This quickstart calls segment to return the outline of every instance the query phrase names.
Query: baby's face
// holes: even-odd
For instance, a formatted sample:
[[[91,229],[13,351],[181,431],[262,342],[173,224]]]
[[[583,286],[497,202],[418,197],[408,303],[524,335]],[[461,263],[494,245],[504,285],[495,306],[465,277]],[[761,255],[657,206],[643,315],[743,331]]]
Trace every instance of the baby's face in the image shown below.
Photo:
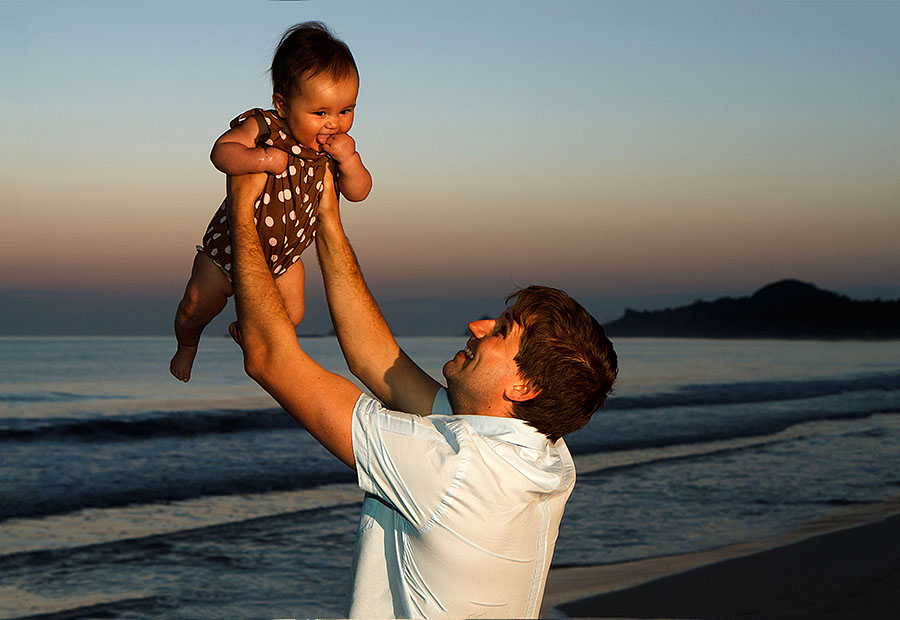
[[[354,75],[344,79],[336,80],[327,74],[319,74],[303,80],[301,94],[287,98],[277,93],[273,96],[273,102],[279,115],[284,118],[293,136],[301,145],[319,151],[321,143],[331,134],[348,132],[352,125],[358,90],[358,77]]]

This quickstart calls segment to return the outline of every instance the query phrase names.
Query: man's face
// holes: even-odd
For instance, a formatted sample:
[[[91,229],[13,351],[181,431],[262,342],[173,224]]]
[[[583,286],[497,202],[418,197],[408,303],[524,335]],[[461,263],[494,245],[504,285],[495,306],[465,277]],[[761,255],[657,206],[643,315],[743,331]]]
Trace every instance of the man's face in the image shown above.
[[[287,98],[279,94],[273,95],[273,102],[280,116],[284,118],[294,138],[302,145],[317,151],[329,135],[348,132],[352,126],[358,90],[358,79],[355,75],[338,80],[324,73],[304,79],[300,94]]]
[[[467,325],[471,335],[465,347],[443,366],[443,374],[447,381],[452,403],[456,413],[471,413],[483,415],[497,415],[499,406],[511,407],[503,398],[509,388],[522,381],[515,358],[519,351],[523,328],[512,320],[508,310],[498,318],[473,321]]]

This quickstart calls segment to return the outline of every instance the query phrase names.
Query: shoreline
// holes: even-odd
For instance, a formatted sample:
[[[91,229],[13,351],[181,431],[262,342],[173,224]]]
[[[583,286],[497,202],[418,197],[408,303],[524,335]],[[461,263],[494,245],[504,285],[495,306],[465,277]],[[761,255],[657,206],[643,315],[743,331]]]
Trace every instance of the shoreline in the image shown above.
[[[728,566],[736,574],[745,574],[739,579],[743,583],[751,580],[750,569],[755,570],[760,562],[773,562],[768,568],[783,568],[782,564],[763,556],[790,548],[793,558],[799,550],[795,546],[805,542],[804,552],[809,553],[814,548],[816,554],[834,554],[838,533],[853,531],[855,536],[871,538],[878,527],[880,539],[872,541],[862,555],[875,550],[885,531],[900,531],[900,494],[875,504],[862,504],[836,509],[822,516],[802,523],[791,532],[766,538],[703,551],[604,565],[551,568],[540,615],[544,618],[551,609],[571,617],[604,617],[595,613],[602,609],[631,605],[635,609],[646,606],[633,603],[635,598],[646,601],[664,613],[653,615],[638,615],[630,617],[704,617],[675,614],[675,607],[683,607],[692,582],[711,579],[709,568],[714,565]],[[900,568],[900,546],[883,541],[897,557]],[[900,581],[900,571],[894,571],[893,578]],[[707,584],[701,590],[708,591],[716,586]],[[728,617],[726,613],[705,617]],[[774,617],[772,609],[767,609],[767,615]],[[612,613],[610,617],[629,617]],[[865,562],[867,556],[857,560]]]

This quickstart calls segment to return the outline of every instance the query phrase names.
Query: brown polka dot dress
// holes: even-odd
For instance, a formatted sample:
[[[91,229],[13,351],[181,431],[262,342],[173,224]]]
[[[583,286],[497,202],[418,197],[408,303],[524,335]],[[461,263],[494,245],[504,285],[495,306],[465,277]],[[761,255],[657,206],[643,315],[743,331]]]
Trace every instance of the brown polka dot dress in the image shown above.
[[[232,127],[244,122],[256,122],[259,126],[258,146],[278,148],[288,154],[287,170],[277,175],[269,175],[263,192],[256,204],[254,219],[265,258],[272,273],[276,278],[301,258],[300,254],[315,238],[316,222],[328,155],[301,145],[293,138],[287,126],[274,110],[251,109],[230,122]],[[203,238],[203,245],[197,247],[216,263],[231,281],[232,253],[230,234],[224,201],[214,215]],[[337,167],[332,167],[337,184]]]

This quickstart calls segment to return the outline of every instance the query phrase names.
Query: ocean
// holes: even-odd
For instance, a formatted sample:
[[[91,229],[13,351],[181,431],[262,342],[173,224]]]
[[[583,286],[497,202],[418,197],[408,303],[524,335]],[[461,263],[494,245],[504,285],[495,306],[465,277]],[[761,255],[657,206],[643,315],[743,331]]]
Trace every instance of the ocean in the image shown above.
[[[0,619],[39,616],[43,618],[213,618],[342,617],[361,496],[354,473],[324,451],[244,374],[238,348],[227,338],[205,337],[188,385],[170,378],[167,366],[175,344],[171,338],[45,338],[0,337]],[[802,522],[845,506],[879,502],[900,494],[900,346],[895,342],[724,340],[616,338],[621,370],[615,393],[587,427],[566,439],[578,467],[578,480],[561,525],[553,566],[611,563],[712,548],[788,532]],[[400,339],[405,349],[432,375],[463,345],[464,337]],[[328,369],[347,374],[334,338],[301,339],[305,349]]]

